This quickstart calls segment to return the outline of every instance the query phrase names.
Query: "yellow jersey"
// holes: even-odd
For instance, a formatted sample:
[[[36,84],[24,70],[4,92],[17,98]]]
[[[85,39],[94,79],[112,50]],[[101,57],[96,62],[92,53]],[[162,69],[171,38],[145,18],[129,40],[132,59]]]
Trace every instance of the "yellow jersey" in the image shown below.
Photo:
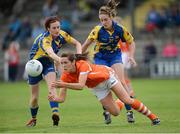
[[[91,32],[88,37],[88,39],[93,40],[96,42],[95,47],[95,49],[94,49],[96,53],[101,52],[106,53],[110,52],[111,53],[115,51],[119,48],[118,42],[121,40],[123,42],[128,42],[126,43],[131,44],[134,39],[130,33],[128,32],[126,28],[118,24],[113,21],[113,31],[109,32],[111,31],[106,30],[103,26],[99,25],[95,26],[95,27]]]
[[[53,39],[52,35],[48,32],[50,31],[46,31],[37,36],[36,39],[35,39],[32,47],[29,54],[29,59],[36,59],[46,56],[44,57],[49,57],[45,50],[46,50],[51,47],[56,55],[60,50],[61,46],[67,43],[71,43],[73,37],[72,37],[67,33],[61,30],[59,32],[59,36],[57,38]]]

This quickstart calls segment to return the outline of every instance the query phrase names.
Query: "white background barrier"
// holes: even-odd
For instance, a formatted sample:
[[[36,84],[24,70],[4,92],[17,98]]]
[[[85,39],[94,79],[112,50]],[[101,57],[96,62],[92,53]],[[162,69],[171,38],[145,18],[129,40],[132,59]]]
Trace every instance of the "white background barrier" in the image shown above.
[[[158,77],[163,78],[180,78],[180,59],[176,58],[178,59],[173,58],[169,59],[165,58],[160,58],[153,60],[150,64],[150,76],[153,78],[157,78],[155,77],[160,78]]]

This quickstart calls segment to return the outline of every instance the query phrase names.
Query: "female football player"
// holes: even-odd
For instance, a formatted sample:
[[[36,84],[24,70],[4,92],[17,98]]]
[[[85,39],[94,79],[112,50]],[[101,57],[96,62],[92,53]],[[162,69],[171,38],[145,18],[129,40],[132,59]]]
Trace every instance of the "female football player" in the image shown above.
[[[46,82],[48,87],[48,91],[56,96],[56,89],[53,87],[51,87],[52,81],[53,83],[56,79],[56,75],[55,70],[54,63],[58,64],[61,62],[61,58],[56,54],[60,51],[62,45],[64,45],[67,43],[72,44],[76,46],[76,50],[78,54],[81,54],[82,50],[81,45],[78,41],[65,32],[60,29],[60,23],[59,18],[55,16],[51,16],[46,19],[44,24],[45,26],[46,31],[42,33],[35,39],[32,47],[29,54],[29,59],[35,59],[39,60],[42,64],[43,66],[43,70],[41,74],[39,76],[35,77],[28,76],[28,82],[31,88],[30,109],[32,118],[29,122],[28,120],[27,126],[35,126],[36,124],[36,116],[38,111],[39,105],[38,106],[39,86],[39,82],[44,78]],[[53,125],[57,126],[59,122],[58,103],[56,102],[50,101],[50,105],[52,109],[52,115]]]
[[[112,115],[116,116],[118,115],[120,111],[118,106],[113,99],[112,95],[112,91],[123,103],[130,105],[132,108],[148,117],[152,122],[153,125],[157,125],[161,123],[158,117],[154,114],[140,101],[136,99],[130,98],[130,97],[122,85],[120,81],[116,78],[115,73],[113,69],[103,65],[99,65],[88,63],[90,62],[86,61],[88,55],[84,54],[83,55],[79,54],[63,53],[61,56],[61,63],[60,63],[63,70],[62,72],[61,79],[52,83],[52,88],[62,88],[64,96],[65,94],[65,90],[73,89],[74,90],[81,90],[86,86],[91,89],[92,92],[97,98],[100,102]],[[50,94],[49,99],[49,100],[58,102],[62,102],[62,93],[60,97],[58,97]]]
[[[128,87],[125,81],[124,74],[124,70],[122,62],[121,53],[121,49],[120,51],[118,43],[121,39],[121,41],[126,42],[129,44],[129,54],[128,61],[134,66],[136,66],[136,62],[134,58],[135,48],[135,44],[134,40],[132,36],[126,29],[126,28],[118,24],[113,20],[116,15],[116,7],[118,4],[114,1],[116,0],[110,0],[107,5],[100,7],[99,12],[99,17],[101,24],[94,27],[94,28],[91,32],[86,40],[83,45],[82,52],[85,52],[90,45],[94,42],[95,42],[95,46],[94,51],[95,49],[94,60],[95,64],[105,65],[110,67],[113,68],[125,89],[130,94]],[[125,104],[125,106],[127,110],[127,119],[129,123],[133,123],[135,120],[134,121],[134,116],[130,105]],[[104,108],[104,112],[103,114],[105,118],[105,123],[107,124],[111,123],[111,120],[109,112]]]

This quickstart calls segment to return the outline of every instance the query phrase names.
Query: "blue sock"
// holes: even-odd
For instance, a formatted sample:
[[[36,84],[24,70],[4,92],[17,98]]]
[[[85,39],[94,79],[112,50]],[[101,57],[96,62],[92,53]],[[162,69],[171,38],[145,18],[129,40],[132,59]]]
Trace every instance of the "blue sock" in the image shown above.
[[[54,102],[50,101],[49,104],[50,102],[50,106],[52,110],[53,115],[54,114],[58,114],[59,110],[59,103],[58,102]]]
[[[36,118],[36,117],[39,107],[35,107],[37,108],[30,108],[32,118]]]
[[[132,109],[131,105],[127,104],[125,104],[125,107],[127,111],[131,111]]]
[[[132,109],[131,105],[127,104],[125,104],[125,107],[127,111],[132,111]],[[132,98],[135,98],[131,96],[129,96]]]

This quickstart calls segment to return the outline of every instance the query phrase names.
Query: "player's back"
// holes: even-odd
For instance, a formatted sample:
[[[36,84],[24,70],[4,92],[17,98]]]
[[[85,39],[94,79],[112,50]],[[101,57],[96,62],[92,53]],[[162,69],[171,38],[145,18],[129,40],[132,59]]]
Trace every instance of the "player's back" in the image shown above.
[[[85,63],[83,62],[87,62],[90,67],[91,71],[89,71],[87,78],[86,85],[89,87],[94,87],[98,85],[100,83],[108,79],[110,74],[109,75],[109,71],[107,67],[103,65],[100,65],[92,64],[86,61],[79,61],[76,63],[83,64]]]

